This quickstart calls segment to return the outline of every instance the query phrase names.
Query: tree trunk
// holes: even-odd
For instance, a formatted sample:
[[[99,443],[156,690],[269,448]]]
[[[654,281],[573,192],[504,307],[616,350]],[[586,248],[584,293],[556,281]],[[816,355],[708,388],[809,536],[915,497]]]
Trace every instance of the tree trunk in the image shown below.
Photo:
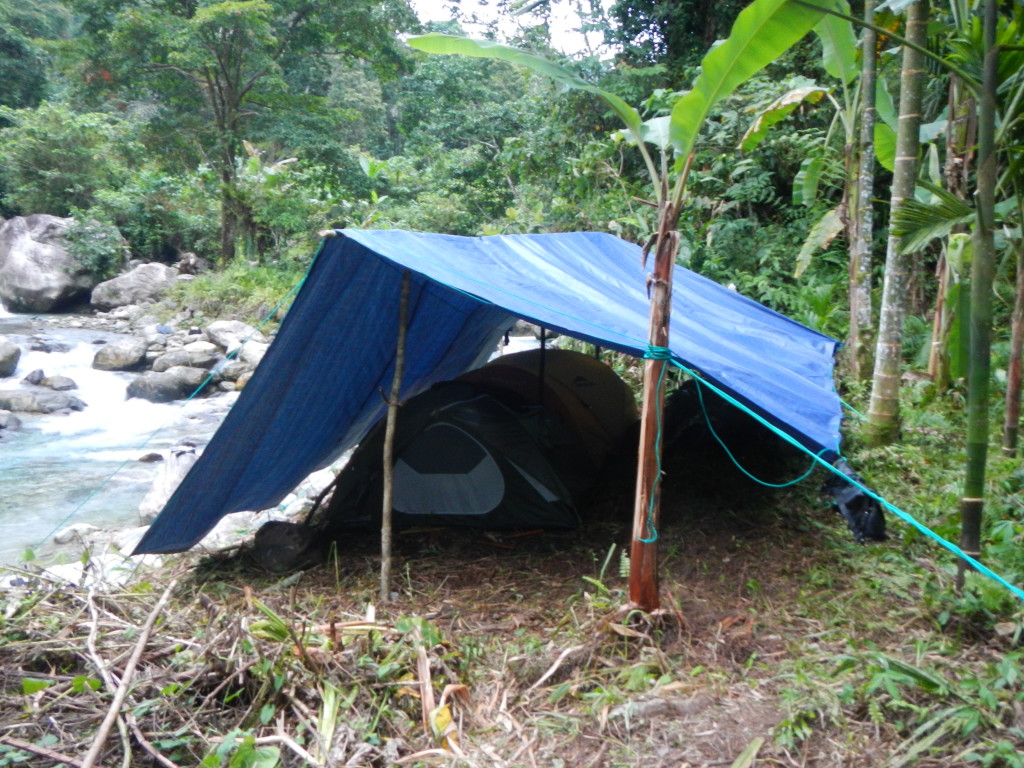
[[[899,238],[890,233],[888,238],[882,300],[870,404],[867,417],[866,438],[873,445],[887,444],[898,440],[900,425],[899,400],[903,326],[909,300],[909,257],[900,252]],[[905,46],[901,78],[895,166],[891,191],[890,222],[903,201],[913,196],[917,178],[921,105],[924,80],[923,55]],[[928,0],[917,0],[907,10],[907,40],[922,46],[926,43],[928,8]]]
[[[970,355],[968,373],[967,434],[967,460],[963,496],[961,500],[961,549],[976,559],[980,559],[982,518],[989,430],[989,412],[988,404],[991,355],[992,293],[995,260],[994,237],[994,211],[997,176],[995,141],[995,104],[997,80],[998,50],[995,46],[996,22],[996,0],[986,0],[984,6],[984,61],[978,125],[977,220],[974,236],[974,251],[971,275],[971,314]],[[958,565],[957,586],[962,586],[967,565],[962,559]]]
[[[667,359],[644,359],[642,416],[629,576],[629,596],[631,603],[648,612],[660,607],[658,573],[657,536],[661,491],[661,465],[660,424],[664,409]],[[660,211],[653,278],[650,284],[651,302],[649,342],[652,347],[667,348],[669,341],[672,275],[679,244],[677,225],[678,215],[672,203],[663,199]]]
[[[875,98],[877,76],[875,51],[877,35],[873,29],[865,28],[861,39],[862,61],[861,85],[861,120],[858,147],[859,166],[857,171],[855,207],[851,214],[851,234],[849,246],[850,362],[852,375],[856,381],[867,381],[872,365],[871,339],[873,324],[871,285],[872,263],[874,174],[875,170],[874,142]],[[874,0],[865,0],[864,17],[866,23],[874,24]]]
[[[1018,240],[1016,246],[1016,289],[1011,332],[1010,357],[1008,367],[1002,450],[1005,455],[1014,458],[1017,454],[1021,408],[1022,371],[1024,360],[1024,287],[1024,248]]]

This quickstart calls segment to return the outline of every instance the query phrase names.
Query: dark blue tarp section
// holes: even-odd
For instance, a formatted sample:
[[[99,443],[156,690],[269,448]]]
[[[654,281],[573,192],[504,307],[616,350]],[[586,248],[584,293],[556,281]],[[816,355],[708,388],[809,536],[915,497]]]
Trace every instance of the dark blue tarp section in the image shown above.
[[[195,545],[226,513],[274,507],[310,472],[325,465],[360,440],[386,409],[381,392],[389,392],[393,376],[402,275],[411,272],[407,349],[401,397],[405,399],[484,362],[503,333],[519,318],[625,353],[642,356],[647,346],[649,303],[639,247],[608,234],[592,233],[493,236],[476,238],[396,231],[343,230],[325,243],[266,356],[210,443],[134,552],[177,552]],[[837,453],[841,403],[832,386],[833,356],[837,342],[686,269],[675,269],[670,344],[674,356],[817,452]]]

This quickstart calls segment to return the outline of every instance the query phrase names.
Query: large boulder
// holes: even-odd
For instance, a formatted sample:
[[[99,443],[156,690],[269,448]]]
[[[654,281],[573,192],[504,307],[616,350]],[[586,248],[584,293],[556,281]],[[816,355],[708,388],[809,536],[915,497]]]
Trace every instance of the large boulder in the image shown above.
[[[175,400],[189,398],[209,377],[207,370],[183,366],[174,366],[163,372],[149,372],[141,375],[128,384],[127,391],[127,398],[138,398],[157,403],[169,402]]]
[[[47,390],[25,390],[0,390],[0,410],[4,410],[16,412],[39,413],[46,414],[64,411],[81,411],[87,406],[81,399],[63,392]]]
[[[119,307],[153,301],[159,298],[174,282],[178,273],[174,268],[160,263],[148,263],[137,266],[129,272],[98,284],[93,290],[91,296],[91,304],[94,308],[105,311]]]
[[[253,327],[240,321],[230,320],[221,320],[210,323],[205,330],[209,339],[230,354],[245,341],[262,343],[267,344],[267,338],[259,331]]]
[[[13,375],[17,367],[21,353],[20,347],[5,337],[0,336],[0,378],[8,377]]]
[[[0,299],[9,311],[29,313],[50,312],[86,295],[97,282],[87,271],[80,268],[65,248],[64,235],[72,220],[43,214],[24,217],[14,217],[0,226]]]
[[[140,336],[133,336],[108,343],[99,348],[94,357],[92,367],[99,370],[110,371],[129,371],[138,369],[144,365],[148,346],[147,340]]]

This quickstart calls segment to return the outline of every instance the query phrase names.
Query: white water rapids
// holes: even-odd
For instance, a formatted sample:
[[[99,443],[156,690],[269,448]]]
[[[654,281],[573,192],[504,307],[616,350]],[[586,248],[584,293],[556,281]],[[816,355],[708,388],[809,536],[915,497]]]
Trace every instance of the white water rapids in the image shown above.
[[[27,548],[48,550],[54,531],[76,523],[89,523],[105,529],[139,526],[138,507],[159,471],[160,463],[145,463],[137,460],[147,453],[164,451],[187,437],[201,445],[208,441],[236,396],[229,393],[183,403],[157,404],[138,399],[126,399],[125,389],[133,374],[99,371],[90,367],[99,342],[119,337],[109,332],[51,326],[29,316],[10,315],[0,305],[0,334],[22,347],[22,352],[15,375],[0,380],[0,390],[24,388],[20,380],[33,370],[42,369],[47,376],[62,375],[73,379],[79,388],[68,392],[87,403],[84,411],[50,415],[16,414],[23,427],[0,431],[0,564],[17,563]],[[40,340],[56,347],[55,352],[32,351]]]

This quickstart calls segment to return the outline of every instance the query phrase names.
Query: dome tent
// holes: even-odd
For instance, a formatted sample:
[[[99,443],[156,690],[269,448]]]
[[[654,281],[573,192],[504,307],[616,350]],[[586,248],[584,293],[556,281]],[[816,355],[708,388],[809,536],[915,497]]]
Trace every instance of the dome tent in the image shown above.
[[[579,523],[576,507],[580,494],[589,488],[614,448],[637,419],[636,406],[628,386],[608,366],[580,352],[554,349],[529,351],[501,357],[453,381],[443,382],[404,403],[395,427],[393,517],[396,528],[428,524],[452,524],[486,529],[573,528]],[[347,529],[378,528],[382,507],[382,454],[386,423],[383,418],[366,436],[339,475],[330,504],[316,526],[331,538],[339,539]]]

